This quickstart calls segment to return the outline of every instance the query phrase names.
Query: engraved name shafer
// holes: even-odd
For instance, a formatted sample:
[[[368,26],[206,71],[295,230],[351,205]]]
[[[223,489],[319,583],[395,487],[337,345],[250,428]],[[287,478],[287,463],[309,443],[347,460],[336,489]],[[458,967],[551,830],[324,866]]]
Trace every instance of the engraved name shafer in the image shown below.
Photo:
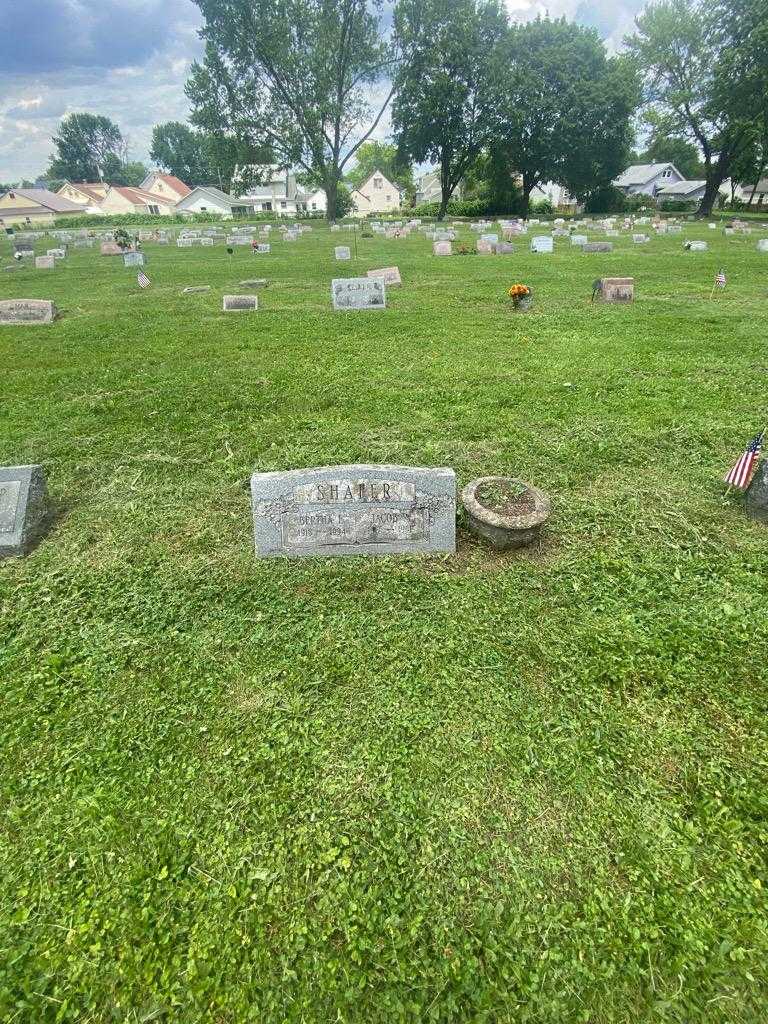
[[[455,550],[455,476],[452,470],[393,466],[343,466],[270,473],[255,473],[252,478],[253,517],[256,551],[260,558],[281,555],[389,554]]]

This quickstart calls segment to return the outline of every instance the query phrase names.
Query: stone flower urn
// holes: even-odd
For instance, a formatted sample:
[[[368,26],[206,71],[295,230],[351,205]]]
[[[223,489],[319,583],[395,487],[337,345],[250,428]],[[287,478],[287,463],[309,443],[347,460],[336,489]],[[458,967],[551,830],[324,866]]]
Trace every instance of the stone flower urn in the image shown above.
[[[498,476],[490,476],[473,480],[462,490],[461,499],[472,531],[487,540],[498,550],[507,550],[527,546],[538,540],[542,527],[550,516],[551,507],[548,496],[536,487],[514,478]]]

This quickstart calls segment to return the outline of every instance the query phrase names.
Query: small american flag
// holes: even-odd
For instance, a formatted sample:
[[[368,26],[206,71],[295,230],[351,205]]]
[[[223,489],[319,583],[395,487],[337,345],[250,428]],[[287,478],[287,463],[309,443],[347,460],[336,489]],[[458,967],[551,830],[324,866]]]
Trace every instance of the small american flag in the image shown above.
[[[721,269],[716,276],[715,281],[716,286],[722,288],[726,288],[726,276],[725,271]]]
[[[149,287],[151,283],[150,280],[142,270],[138,271],[137,279],[138,285],[143,289]]]
[[[748,487],[761,451],[764,431],[761,431],[748,445],[745,451],[724,479],[729,486],[744,490]]]

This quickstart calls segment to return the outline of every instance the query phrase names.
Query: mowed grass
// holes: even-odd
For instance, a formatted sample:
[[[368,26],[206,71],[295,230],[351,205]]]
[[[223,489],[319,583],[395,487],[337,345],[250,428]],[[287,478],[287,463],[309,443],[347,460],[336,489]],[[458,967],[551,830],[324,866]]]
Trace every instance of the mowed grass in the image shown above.
[[[0,276],[2,295],[53,298],[63,315],[52,327],[1,328],[0,464],[44,463],[58,514],[54,530],[29,558],[0,563],[0,667],[2,674],[0,1017],[4,1022],[181,1022],[185,1024],[463,1022],[752,1024],[768,1017],[768,788],[768,529],[747,519],[738,497],[724,498],[721,477],[768,414],[768,261],[753,236],[730,238],[699,225],[636,247],[625,234],[611,254],[585,255],[558,240],[554,256],[532,256],[524,238],[512,256],[434,258],[427,240],[357,239],[357,260],[336,264],[332,246],[354,241],[320,227],[294,244],[274,240],[271,256],[145,245],[152,287],[143,293],[120,260],[77,249],[53,272],[22,269]],[[247,484],[250,472],[360,461],[455,467],[460,486],[479,475],[514,473],[551,493],[554,518],[540,551],[493,555],[460,526],[456,557],[255,561]],[[404,278],[383,312],[333,314],[330,279],[396,263]],[[608,274],[637,278],[633,307],[590,305],[592,280]],[[221,295],[260,275],[270,278],[256,314],[222,314]],[[514,315],[505,291],[517,280],[534,287],[535,311]],[[683,237],[707,239],[709,253],[684,253]],[[720,266],[729,286],[708,299]],[[180,295],[198,283],[214,286],[210,294]]]

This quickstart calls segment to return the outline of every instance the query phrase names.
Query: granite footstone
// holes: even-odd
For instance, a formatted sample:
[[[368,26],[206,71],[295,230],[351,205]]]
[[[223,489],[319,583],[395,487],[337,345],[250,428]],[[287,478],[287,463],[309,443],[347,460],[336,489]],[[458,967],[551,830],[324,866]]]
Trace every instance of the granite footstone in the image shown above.
[[[222,308],[224,312],[241,311],[254,311],[258,309],[258,298],[254,295],[225,295],[223,298],[223,304]]]
[[[251,479],[253,524],[256,555],[261,558],[285,556],[289,557],[411,554],[455,551],[456,481],[453,469],[355,464],[278,472],[254,473]]]
[[[0,558],[26,555],[43,534],[49,518],[48,496],[44,471],[40,465],[0,467]]]

